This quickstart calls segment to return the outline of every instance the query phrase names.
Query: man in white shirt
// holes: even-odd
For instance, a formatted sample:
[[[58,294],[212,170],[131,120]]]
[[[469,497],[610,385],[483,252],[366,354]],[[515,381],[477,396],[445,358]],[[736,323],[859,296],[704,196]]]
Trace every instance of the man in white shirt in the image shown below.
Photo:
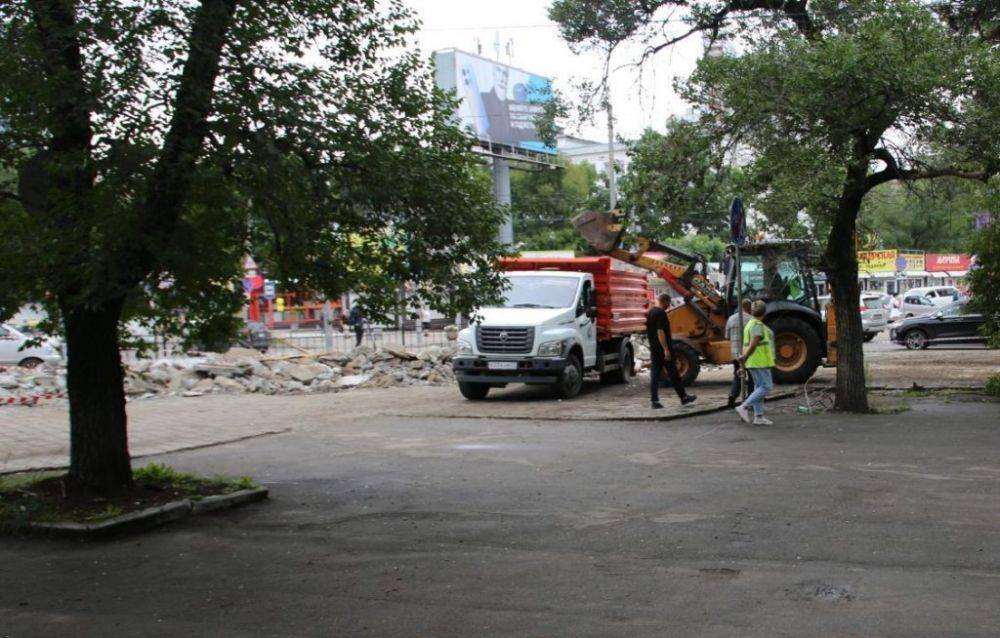
[[[728,399],[728,404],[731,409],[742,399],[741,392],[741,368],[739,359],[742,354],[742,329],[752,318],[750,312],[751,300],[744,298],[742,302],[742,326],[739,312],[735,312],[728,318],[726,326],[726,334],[731,346],[731,353],[734,370],[734,375]],[[753,391],[752,380],[747,374],[748,393]]]

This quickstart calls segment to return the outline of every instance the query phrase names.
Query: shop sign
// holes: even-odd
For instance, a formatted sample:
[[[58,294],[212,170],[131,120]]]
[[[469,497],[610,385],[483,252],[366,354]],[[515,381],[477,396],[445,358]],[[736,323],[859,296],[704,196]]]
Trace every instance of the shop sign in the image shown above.
[[[857,255],[859,271],[862,273],[892,273],[896,271],[896,260],[898,255],[898,251],[894,249],[892,250],[858,251]]]
[[[971,260],[971,256],[967,254],[944,254],[928,253],[926,257],[927,258],[926,269],[929,272],[964,271],[970,269]]]

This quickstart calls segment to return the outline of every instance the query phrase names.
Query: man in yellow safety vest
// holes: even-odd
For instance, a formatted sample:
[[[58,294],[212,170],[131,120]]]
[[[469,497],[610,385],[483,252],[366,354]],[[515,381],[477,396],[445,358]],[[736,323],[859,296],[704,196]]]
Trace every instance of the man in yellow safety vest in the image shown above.
[[[754,389],[744,402],[735,409],[743,421],[757,425],[770,425],[774,423],[764,416],[764,399],[773,387],[772,373],[771,368],[775,365],[774,342],[774,334],[762,321],[766,311],[766,304],[760,299],[752,304],[751,311],[752,319],[745,325],[743,338],[744,348],[740,361],[753,379]],[[752,419],[749,411],[751,407],[754,413]]]

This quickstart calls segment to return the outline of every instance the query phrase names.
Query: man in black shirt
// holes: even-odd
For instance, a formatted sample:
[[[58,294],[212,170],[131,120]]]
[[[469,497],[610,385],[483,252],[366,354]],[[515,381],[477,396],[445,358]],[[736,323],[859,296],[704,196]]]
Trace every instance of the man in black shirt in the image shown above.
[[[664,367],[679,398],[683,406],[696,400],[696,396],[687,394],[683,386],[675,362],[670,339],[671,331],[668,317],[666,311],[670,307],[671,297],[667,294],[661,294],[658,298],[658,304],[648,311],[646,321],[646,329],[651,356],[650,367],[650,382],[651,406],[654,410],[664,407],[659,401],[659,387]]]

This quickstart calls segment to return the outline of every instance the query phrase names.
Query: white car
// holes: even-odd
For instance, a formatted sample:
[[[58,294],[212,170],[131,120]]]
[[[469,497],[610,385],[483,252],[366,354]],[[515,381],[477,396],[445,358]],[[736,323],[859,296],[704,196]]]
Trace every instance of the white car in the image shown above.
[[[903,318],[908,318],[920,316],[931,313],[937,310],[938,306],[929,298],[920,294],[915,294],[908,292],[903,295],[899,310]]]
[[[6,324],[1,324],[0,329],[0,365],[19,365],[23,367],[34,367],[43,363],[59,364],[62,360],[62,356],[57,348],[51,343],[46,341],[36,346],[26,346],[27,342],[31,341],[32,337],[26,335]]]
[[[913,288],[905,292],[904,297],[922,297],[928,299],[936,307],[944,307],[958,300],[960,293],[954,286],[932,286],[928,287]]]

